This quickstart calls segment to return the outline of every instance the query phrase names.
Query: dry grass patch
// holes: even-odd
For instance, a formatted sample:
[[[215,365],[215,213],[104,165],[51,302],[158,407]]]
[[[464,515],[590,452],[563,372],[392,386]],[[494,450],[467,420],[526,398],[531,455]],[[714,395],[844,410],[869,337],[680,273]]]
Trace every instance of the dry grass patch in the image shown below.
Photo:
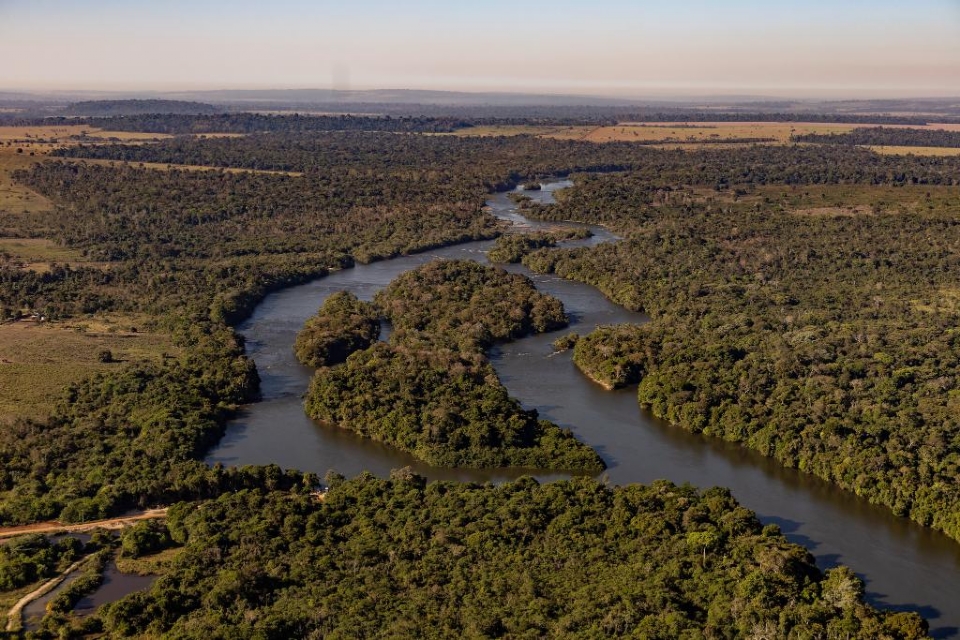
[[[850,205],[841,207],[818,207],[793,210],[791,213],[802,216],[828,216],[833,217],[838,216],[851,217],[865,215],[874,215],[873,208],[863,205]]]
[[[960,148],[944,147],[926,147],[904,146],[874,146],[863,147],[880,154],[887,155],[905,155],[928,156],[960,156]]]
[[[862,125],[825,123],[781,122],[694,122],[652,123],[634,122],[599,128],[588,138],[598,142],[617,140],[633,140],[647,142],[680,143],[708,143],[733,139],[756,138],[771,138],[782,144],[789,143],[791,135],[841,133],[848,132]]]
[[[50,269],[51,263],[66,264],[73,266],[86,262],[84,258],[77,250],[60,246],[48,239],[33,238],[29,239],[11,238],[0,238],[0,255],[7,254],[12,262],[19,263],[24,268],[44,272]]]
[[[122,573],[144,576],[151,575],[161,575],[167,572],[176,561],[183,548],[170,548],[151,555],[133,558],[118,556],[115,561],[117,569]]]
[[[146,316],[100,315],[93,317],[76,319],[69,322],[43,323],[27,320],[0,325],[0,422],[19,416],[41,418],[48,415],[68,385],[99,372],[106,372],[132,363],[160,360],[166,354],[175,355],[179,353],[167,335],[145,330]],[[105,350],[111,353],[111,362],[102,362]]]
[[[27,153],[17,153],[15,148],[0,146],[0,212],[19,213],[28,214],[52,210],[52,204],[49,200],[32,190],[15,182],[11,176],[12,172],[19,169],[27,169],[38,161],[38,158]]]
[[[530,135],[538,137],[553,137],[565,139],[579,139],[594,128],[592,127],[569,127],[526,125],[483,125],[459,129],[450,133],[441,133],[436,135],[463,137],[484,137]]]
[[[926,313],[948,313],[953,314],[960,313],[960,289],[953,287],[943,287],[934,292],[933,294],[923,299],[915,299],[910,301],[911,305],[915,310]]]

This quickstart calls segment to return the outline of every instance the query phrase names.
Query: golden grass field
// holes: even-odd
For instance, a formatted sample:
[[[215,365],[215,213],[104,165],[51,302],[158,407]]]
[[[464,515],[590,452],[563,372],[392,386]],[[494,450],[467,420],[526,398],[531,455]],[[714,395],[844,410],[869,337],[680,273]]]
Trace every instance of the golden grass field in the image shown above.
[[[841,123],[767,122],[656,122],[625,122],[617,125],[592,127],[588,126],[526,126],[522,125],[482,126],[459,130],[449,135],[464,136],[498,136],[531,135],[536,137],[597,142],[628,141],[642,142],[660,148],[708,148],[740,146],[736,139],[771,139],[770,144],[789,144],[792,135],[845,133],[857,128],[871,125]],[[927,155],[959,155],[959,149],[924,147],[868,147],[880,153]],[[910,125],[884,125],[890,127],[905,127],[960,131],[960,124],[931,124],[922,126]]]
[[[64,265],[77,266],[81,264],[88,266],[96,264],[85,259],[79,251],[67,247],[63,247],[50,240],[41,238],[8,238],[0,237],[0,255],[9,256],[12,262],[17,263],[23,268],[39,272],[49,271],[53,263]]]
[[[921,147],[899,146],[865,146],[869,149],[877,153],[887,155],[906,155],[929,156],[956,156],[960,155],[960,148],[942,147]]]
[[[168,336],[144,329],[146,318],[111,314],[60,322],[38,322],[34,320],[24,320],[0,325],[0,422],[18,416],[39,418],[48,414],[69,384],[98,372],[107,371],[130,363],[161,359],[164,353],[175,355],[179,353]],[[110,350],[116,362],[102,364],[98,357],[102,350]]]

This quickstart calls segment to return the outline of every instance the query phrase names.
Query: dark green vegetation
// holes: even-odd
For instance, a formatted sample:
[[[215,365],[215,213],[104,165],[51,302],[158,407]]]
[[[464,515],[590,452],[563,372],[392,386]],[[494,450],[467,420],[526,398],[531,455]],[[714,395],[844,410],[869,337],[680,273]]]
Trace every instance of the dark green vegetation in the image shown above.
[[[577,228],[571,227],[561,231],[541,232],[522,234],[506,234],[497,238],[494,248],[489,251],[488,258],[493,263],[519,263],[524,255],[536,249],[557,246],[558,242],[573,239],[581,239],[590,236],[590,231],[585,228]]]
[[[351,353],[360,349],[367,349],[380,335],[380,325],[378,313],[373,305],[360,301],[351,293],[343,291],[332,294],[323,304],[315,316],[309,319],[297,337],[294,347],[298,360],[304,364],[314,367],[332,366],[344,362]]]
[[[38,534],[19,536],[0,543],[0,592],[8,592],[44,579],[50,578],[57,574],[82,556],[84,552],[84,545],[78,538],[66,537],[52,543],[46,536]]]
[[[312,418],[337,425],[404,450],[436,466],[518,467],[580,471],[601,471],[605,465],[595,452],[549,421],[539,420],[536,411],[524,411],[517,401],[510,397],[482,352],[494,343],[566,326],[566,318],[559,300],[539,293],[526,277],[465,261],[436,261],[402,275],[375,297],[375,303],[394,328],[389,344],[379,343],[348,358],[343,366],[317,371],[306,400],[306,411]]]
[[[715,635],[781,635],[787,627],[874,636],[920,624],[912,615],[882,617],[860,604],[861,585],[842,569],[821,580],[806,555],[744,516],[723,495],[657,485],[610,490],[591,483],[491,488],[357,480],[323,507],[298,494],[317,479],[272,467],[212,470],[201,462],[235,406],[256,396],[256,376],[231,328],[268,292],[345,266],[499,232],[480,206],[489,189],[576,171],[620,173],[580,176],[556,206],[529,207],[539,216],[607,223],[627,239],[618,244],[578,250],[520,248],[529,264],[598,285],[613,299],[651,314],[653,322],[638,329],[608,330],[627,342],[584,337],[578,360],[610,377],[641,375],[640,396],[655,412],[687,428],[747,444],[960,538],[956,410],[958,299],[956,247],[960,159],[884,157],[844,145],[665,151],[624,143],[403,135],[366,131],[172,140],[157,145],[88,147],[75,154],[118,159],[305,172],[301,175],[171,171],[53,162],[17,176],[58,205],[54,212],[0,213],[0,234],[13,237],[50,238],[101,263],[35,273],[5,262],[0,269],[0,308],[66,317],[103,309],[150,314],[156,326],[174,335],[182,353],[159,364],[125,367],[75,386],[49,421],[18,423],[0,432],[0,521],[7,524],[48,518],[85,519],[157,503],[222,497],[216,503],[184,505],[170,525],[189,555],[148,596],[132,596],[102,616],[109,633],[173,630],[173,634],[211,636],[218,625],[288,637],[303,632],[347,636],[365,624],[417,636],[419,619],[456,634],[602,634],[628,629],[709,630]],[[332,371],[346,382],[355,366],[357,415],[399,406],[407,412],[386,424],[409,451],[435,435],[421,425],[439,425],[472,455],[449,445],[449,464],[511,464],[596,469],[596,454],[519,407],[498,384],[481,351],[489,342],[550,324],[551,312],[515,318],[498,311],[489,326],[473,318],[497,300],[425,314],[385,295],[380,304],[399,330],[393,342],[358,352]],[[285,131],[348,125],[297,118],[263,125]],[[503,457],[503,445],[533,437],[539,453]],[[409,281],[401,294],[422,302],[435,288]],[[441,501],[452,496],[438,511],[412,512],[411,501]],[[179,118],[180,126],[202,132],[202,119]],[[597,507],[640,502],[641,512]],[[433,396],[411,394],[420,387],[441,390]]]
[[[426,486],[418,477],[398,472],[390,481],[363,476],[347,481],[335,481],[322,504],[300,495],[245,491],[198,505],[184,504],[171,510],[168,526],[173,539],[184,546],[176,566],[146,593],[131,595],[99,612],[97,619],[110,636],[218,637],[228,628],[237,637],[293,638],[406,637],[684,637],[923,637],[927,625],[914,613],[880,613],[862,603],[863,584],[844,567],[821,574],[804,548],[787,543],[775,527],[764,528],[722,488],[702,492],[666,483],[615,488],[585,478],[539,486],[531,478],[496,486],[436,482]]]
[[[72,103],[62,110],[63,115],[75,117],[103,117],[145,115],[151,114],[204,115],[210,115],[218,113],[222,110],[212,105],[199,102],[159,99],[149,99],[131,100],[95,100]],[[124,122],[121,118],[117,122]]]
[[[481,212],[482,186],[447,174],[432,174],[432,165],[411,154],[393,173],[369,168],[399,137],[392,134],[351,156],[344,150],[338,166],[315,178],[260,174],[145,170],[131,167],[87,166],[47,163],[17,177],[55,202],[56,210],[28,216],[0,212],[0,230],[13,237],[47,237],[104,262],[96,267],[56,267],[49,273],[35,273],[7,263],[0,269],[0,309],[38,311],[50,317],[69,317],[104,309],[150,313],[159,327],[173,334],[184,355],[159,364],[118,368],[117,372],[82,382],[68,392],[55,414],[42,423],[24,420],[0,431],[0,523],[18,523],[58,517],[69,520],[111,515],[128,508],[214,494],[233,482],[201,462],[205,453],[221,436],[224,422],[235,406],[257,396],[257,376],[228,324],[242,318],[269,291],[325,274],[326,269],[494,234],[494,220]],[[399,159],[406,147],[400,142],[394,154]],[[238,484],[257,481],[250,475]]]
[[[237,138],[176,138],[148,145],[116,145],[82,146],[64,150],[63,155],[90,158],[305,172],[314,176],[330,189],[341,185],[332,181],[344,175],[354,189],[363,180],[362,194],[388,199],[399,190],[409,190],[422,182],[426,188],[440,182],[455,190],[469,185],[478,199],[488,190],[515,185],[527,176],[565,175],[577,171],[605,171],[626,170],[657,185],[705,184],[722,187],[731,184],[832,184],[840,182],[879,184],[960,184],[960,159],[933,157],[890,157],[843,145],[810,147],[792,146],[758,146],[718,150],[659,150],[629,142],[596,143],[535,138],[529,136],[473,138],[419,135],[398,136],[362,131],[256,135]]]
[[[41,121],[46,124],[79,123],[115,131],[149,132],[179,135],[192,134],[221,133],[251,134],[258,133],[302,133],[328,131],[413,132],[450,132],[466,125],[461,121],[450,118],[400,117],[362,117],[347,115],[324,116],[290,115],[279,116],[249,113],[219,113],[196,116],[184,114],[167,114],[158,109],[151,112],[140,112],[122,117],[97,117],[80,120],[47,118]],[[115,114],[97,112],[88,115],[111,116]]]
[[[810,134],[794,136],[793,140],[800,142],[852,145],[941,147],[960,147],[960,131],[954,131],[927,129],[877,127],[855,129],[847,133],[837,134]]]
[[[588,250],[533,252],[524,261],[538,269],[593,283],[621,304],[650,313],[652,322],[636,329],[605,329],[578,343],[576,360],[589,375],[614,384],[640,378],[639,399],[656,415],[688,429],[744,444],[791,466],[816,474],[900,514],[960,538],[960,507],[957,400],[960,371],[960,343],[955,328],[960,321],[957,274],[960,267],[960,192],[953,188],[791,187],[756,190],[731,184],[734,196],[710,197],[626,175],[585,178],[555,207],[543,209],[544,215],[609,223],[628,239]]]
[[[399,344],[429,344],[470,351],[482,351],[496,341],[508,341],[533,333],[544,333],[567,325],[561,301],[551,296],[539,293],[531,281],[524,276],[462,260],[442,260],[432,262],[401,275],[375,296],[376,304],[393,324],[394,332],[390,341]]]
[[[607,389],[613,389],[637,383],[643,378],[646,352],[643,340],[643,327],[634,325],[601,326],[586,336],[578,337],[573,346],[574,350],[573,361],[580,370],[591,379]]]

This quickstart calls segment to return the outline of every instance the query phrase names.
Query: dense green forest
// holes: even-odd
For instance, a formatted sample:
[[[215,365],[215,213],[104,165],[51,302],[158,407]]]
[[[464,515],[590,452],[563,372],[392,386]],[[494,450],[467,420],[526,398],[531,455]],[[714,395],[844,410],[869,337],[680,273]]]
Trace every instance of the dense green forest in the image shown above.
[[[555,246],[564,240],[579,239],[590,237],[591,233],[586,227],[571,227],[550,232],[510,233],[502,235],[497,238],[494,246],[488,253],[488,259],[494,263],[519,263],[524,255],[536,249]]]
[[[293,348],[299,361],[306,365],[314,367],[330,366],[342,363],[352,353],[360,349],[367,349],[380,335],[380,325],[378,312],[373,305],[359,300],[351,292],[341,291],[333,294],[326,299],[316,314],[306,322],[305,326],[298,334]]]
[[[119,116],[104,111],[103,107],[95,106],[84,110],[94,110],[98,113],[84,113],[76,115],[94,115],[99,117],[75,118],[45,118],[34,122],[48,125],[65,124],[81,124],[113,131],[147,132],[177,135],[219,133],[248,134],[270,132],[302,133],[324,131],[432,132],[450,132],[468,125],[463,120],[446,117],[431,118],[411,116],[399,117],[379,117],[344,115],[319,116],[294,114],[286,115],[271,115],[251,113],[212,113],[200,115],[191,115],[187,113],[165,113],[166,109],[156,109],[152,111],[140,111]],[[181,110],[191,109],[195,103],[187,103]]]
[[[706,185],[724,188],[729,185],[866,183],[871,184],[960,184],[960,157],[903,157],[885,156],[848,145],[756,145],[731,149],[662,150],[630,142],[593,143],[581,141],[544,139],[526,135],[507,137],[466,137],[423,135],[400,136],[366,131],[340,131],[296,134],[276,133],[224,138],[175,138],[148,145],[83,145],[58,152],[69,157],[307,172],[321,180],[332,180],[345,172],[355,181],[362,177],[370,181],[368,193],[390,192],[412,180],[436,181],[443,178],[452,185],[473,184],[486,190],[515,185],[527,177],[566,175],[572,172],[628,171],[656,186]]]
[[[127,508],[216,493],[225,475],[202,464],[203,455],[222,436],[224,422],[236,406],[257,397],[257,375],[228,324],[243,318],[264,295],[278,288],[324,275],[329,269],[497,233],[493,218],[480,211],[484,189],[471,181],[428,175],[428,159],[412,174],[417,158],[407,159],[408,179],[382,179],[383,189],[365,166],[380,154],[372,150],[344,162],[336,176],[315,179],[269,174],[169,171],[46,163],[17,176],[57,204],[54,210],[25,216],[14,212],[0,213],[0,228],[11,237],[47,237],[101,262],[94,266],[56,266],[46,274],[22,269],[6,261],[0,268],[0,306],[8,316],[32,309],[54,319],[107,310],[149,313],[158,327],[171,333],[185,354],[157,364],[127,367],[76,384],[48,421],[21,420],[0,431],[0,523],[26,522],[57,517],[68,521],[115,514]],[[380,153],[396,136],[383,139]]]
[[[916,637],[922,623],[912,614],[880,614],[861,604],[862,585],[845,569],[821,577],[806,554],[744,514],[725,494],[659,485],[611,489],[583,480],[542,487],[527,482],[496,488],[359,479],[336,486],[322,506],[301,495],[319,479],[276,467],[210,468],[202,462],[236,406],[257,397],[257,376],[232,328],[269,292],[351,265],[500,233],[501,227],[481,206],[488,190],[550,175],[574,175],[577,187],[559,192],[557,205],[526,205],[530,216],[605,224],[625,238],[619,243],[573,250],[504,239],[504,257],[596,285],[613,299],[652,318],[644,327],[605,328],[576,341],[574,360],[594,378],[616,385],[640,380],[639,399],[656,414],[688,429],[741,443],[959,538],[957,383],[960,365],[958,271],[960,158],[885,157],[844,144],[663,151],[629,143],[600,144],[531,138],[467,138],[371,131],[300,131],[316,125],[277,120],[279,133],[80,148],[66,154],[112,159],[303,172],[297,175],[77,164],[71,159],[44,163],[15,177],[55,203],[50,212],[0,212],[0,232],[6,237],[51,239],[94,262],[36,272],[0,261],[0,312],[7,316],[34,310],[56,319],[109,310],[145,313],[182,351],[155,364],[126,366],[72,386],[48,421],[20,421],[0,431],[0,524],[48,519],[83,520],[176,500],[220,499],[175,509],[170,530],[186,554],[149,595],[131,596],[92,623],[111,633],[209,635],[218,623],[271,635],[347,635],[364,619],[401,634],[418,631],[414,610],[448,622],[450,634],[599,635],[618,631],[782,636],[790,629],[868,636]],[[513,465],[595,470],[602,464],[593,451],[511,400],[482,353],[492,342],[560,326],[561,310],[545,298],[529,297],[515,318],[500,303],[514,295],[458,298],[484,280],[471,272],[443,273],[430,280],[400,279],[376,301],[396,328],[391,340],[357,352],[316,379],[332,380],[325,403],[377,429],[389,426],[398,445],[438,464]],[[413,566],[438,553],[436,584]],[[175,116],[159,120],[201,127],[202,118]],[[421,537],[416,523],[458,522],[461,530],[435,524]],[[541,504],[549,518],[522,509]],[[438,449],[429,437],[454,437]],[[463,277],[468,288],[442,287]],[[470,550],[489,539],[496,549]]]
[[[954,189],[827,187],[810,186],[743,190],[743,194],[704,196],[625,174],[582,178],[556,205],[538,209],[543,216],[609,224],[628,239],[590,249],[537,251],[524,258],[534,268],[593,283],[618,302],[651,314],[652,322],[635,329],[604,329],[577,344],[575,361],[592,376],[612,384],[640,379],[639,401],[658,416],[696,432],[742,443],[793,467],[816,474],[900,514],[960,538],[956,403],[960,358],[956,275],[960,266],[960,194]]]
[[[538,292],[528,278],[468,261],[434,261],[402,275],[375,296],[375,305],[394,327],[388,344],[380,343],[351,355],[341,367],[318,369],[304,403],[309,416],[395,446],[437,466],[518,467],[597,472],[605,466],[595,452],[552,423],[539,419],[536,411],[525,410],[509,396],[483,352],[496,341],[505,341],[567,325],[561,302]]]
[[[863,604],[863,583],[844,567],[821,574],[807,550],[788,543],[774,526],[764,528],[723,489],[697,490],[664,482],[613,488],[587,478],[541,485],[529,478],[496,486],[438,482],[427,485],[421,478],[402,472],[385,481],[365,474],[350,481],[334,478],[322,504],[305,495],[247,490],[198,504],[182,504],[172,509],[167,525],[174,541],[184,546],[171,570],[146,593],[131,594],[74,628],[116,636],[220,637],[227,628],[237,637],[291,638],[426,637],[815,637],[924,638],[927,624],[914,613],[881,613]]]
[[[960,147],[960,131],[953,131],[930,129],[878,127],[859,128],[846,133],[824,134],[809,134],[793,136],[792,139],[798,142],[853,145],[896,146],[941,147]]]

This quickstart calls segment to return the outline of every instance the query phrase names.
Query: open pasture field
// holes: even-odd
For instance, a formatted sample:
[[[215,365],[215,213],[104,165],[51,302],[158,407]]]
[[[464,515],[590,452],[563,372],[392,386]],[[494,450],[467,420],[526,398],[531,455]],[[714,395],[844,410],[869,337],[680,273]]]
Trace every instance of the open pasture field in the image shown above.
[[[865,147],[877,153],[888,155],[905,155],[928,156],[960,156],[960,148],[942,147],[925,147],[903,146],[885,146],[871,145]]]
[[[50,210],[53,206],[48,200],[39,194],[13,181],[10,174],[15,170],[28,168],[39,159],[35,156],[31,156],[27,153],[17,153],[16,148],[4,146],[0,142],[0,212],[27,214]]]
[[[18,416],[41,418],[49,413],[68,385],[96,373],[109,371],[130,363],[161,359],[164,353],[175,355],[178,351],[166,335],[145,330],[145,318],[112,314],[72,320],[68,322],[38,322],[34,320],[22,320],[0,325],[0,423]],[[101,352],[111,351],[113,362],[101,362]]]
[[[64,124],[47,126],[0,126],[0,148],[12,147],[22,149],[23,154],[36,154],[45,153],[53,149],[77,144],[81,142],[88,144],[100,142],[120,142],[129,143],[153,141],[171,137],[167,134],[132,132],[108,131],[83,125],[69,125]]]
[[[816,134],[840,134],[871,125],[842,123],[764,122],[717,122],[626,122],[608,126],[586,126],[488,125],[462,129],[450,134],[438,134],[470,137],[530,135],[539,137],[569,140],[582,140],[594,142],[633,141],[664,148],[709,148],[716,144],[726,148],[743,144],[742,140],[768,140],[768,144],[789,144],[793,135]],[[903,149],[910,149],[915,155],[956,155],[955,150],[920,147],[869,147],[879,152],[903,154]],[[890,127],[905,127],[936,130],[960,131],[960,123],[932,123],[924,126],[908,125],[883,125]]]
[[[77,250],[58,245],[51,240],[40,238],[18,238],[0,237],[0,256],[22,268],[40,272],[49,271],[53,263],[64,265],[77,266],[81,264],[89,266],[95,263],[87,261]]]

